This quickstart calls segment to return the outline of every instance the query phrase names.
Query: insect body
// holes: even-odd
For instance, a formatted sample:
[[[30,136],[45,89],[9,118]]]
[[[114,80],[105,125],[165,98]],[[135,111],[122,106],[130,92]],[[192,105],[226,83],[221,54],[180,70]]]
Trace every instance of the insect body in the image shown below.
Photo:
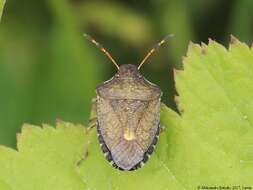
[[[160,130],[160,100],[162,93],[158,86],[149,82],[140,74],[139,69],[140,67],[145,61],[155,50],[160,45],[166,41],[163,40],[154,48],[148,54],[141,63],[138,68],[134,65],[130,64],[126,64],[119,67],[106,50],[102,47],[93,39],[88,36],[85,36],[100,48],[112,61],[118,69],[118,72],[109,80],[98,86],[96,90],[97,96],[96,102],[97,122],[97,129],[99,142],[102,150],[107,160],[116,168],[123,170],[134,170],[140,168],[148,159],[153,152],[158,139],[158,137]]]

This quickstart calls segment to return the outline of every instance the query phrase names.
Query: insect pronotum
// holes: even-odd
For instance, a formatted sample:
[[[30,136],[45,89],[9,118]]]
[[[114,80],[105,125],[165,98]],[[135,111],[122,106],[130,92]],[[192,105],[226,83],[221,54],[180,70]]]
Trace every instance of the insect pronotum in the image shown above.
[[[158,86],[150,82],[143,77],[139,71],[142,66],[147,60],[171,35],[167,36],[163,39],[155,46],[150,50],[141,62],[138,67],[131,64],[124,64],[119,66],[107,50],[102,46],[98,42],[88,35],[84,34],[85,37],[99,48],[111,61],[116,67],[118,71],[111,79],[97,86],[96,91],[97,95],[95,103],[96,105],[96,122],[98,139],[102,150],[106,158],[111,164],[111,165],[120,170],[135,170],[143,166],[153,152],[159,136],[160,130],[160,101],[162,94],[162,92]]]

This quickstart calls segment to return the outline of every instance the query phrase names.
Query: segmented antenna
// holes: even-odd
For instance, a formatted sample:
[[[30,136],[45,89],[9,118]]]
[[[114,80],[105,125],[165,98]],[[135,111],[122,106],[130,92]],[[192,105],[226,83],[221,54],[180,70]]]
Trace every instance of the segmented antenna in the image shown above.
[[[167,41],[169,38],[174,36],[174,34],[170,34],[165,37],[152,48],[147,54],[141,62],[138,67],[138,71],[141,67],[146,61],[159,47],[166,42],[167,42]]]
[[[118,65],[109,52],[100,44],[94,39],[90,36],[87,34],[83,34],[84,37],[88,40],[94,44],[106,55],[117,68],[119,71],[119,67]]]

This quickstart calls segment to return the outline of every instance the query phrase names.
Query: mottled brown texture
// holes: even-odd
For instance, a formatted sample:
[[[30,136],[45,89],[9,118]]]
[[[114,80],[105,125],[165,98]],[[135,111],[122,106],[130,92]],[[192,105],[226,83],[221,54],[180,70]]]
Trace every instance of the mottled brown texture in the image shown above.
[[[117,166],[125,170],[129,170],[142,161],[145,154],[150,146],[151,146],[157,132],[159,126],[160,114],[160,103],[161,91],[159,87],[149,82],[142,76],[134,65],[122,65],[116,75],[110,80],[97,87],[97,116],[99,128],[104,141],[110,152],[113,160]]]

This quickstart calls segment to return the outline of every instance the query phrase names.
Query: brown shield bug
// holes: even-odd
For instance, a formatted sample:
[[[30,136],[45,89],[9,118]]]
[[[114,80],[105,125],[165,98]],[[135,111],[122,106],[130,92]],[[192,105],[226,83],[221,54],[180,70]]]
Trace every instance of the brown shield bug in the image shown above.
[[[153,48],[147,54],[138,67],[131,64],[126,64],[119,66],[109,53],[99,43],[89,36],[85,34],[84,36],[90,41],[100,48],[103,53],[108,57],[117,68],[118,72],[109,80],[96,87],[97,96],[95,101],[96,107],[96,117],[91,120],[96,122],[98,138],[101,148],[107,160],[116,168],[122,170],[135,170],[141,167],[147,161],[154,150],[156,143],[157,143],[160,130],[160,103],[162,92],[158,86],[148,81],[140,74],[139,70],[148,58],[154,53],[156,49],[164,43],[171,35],[167,36],[162,40]]]

